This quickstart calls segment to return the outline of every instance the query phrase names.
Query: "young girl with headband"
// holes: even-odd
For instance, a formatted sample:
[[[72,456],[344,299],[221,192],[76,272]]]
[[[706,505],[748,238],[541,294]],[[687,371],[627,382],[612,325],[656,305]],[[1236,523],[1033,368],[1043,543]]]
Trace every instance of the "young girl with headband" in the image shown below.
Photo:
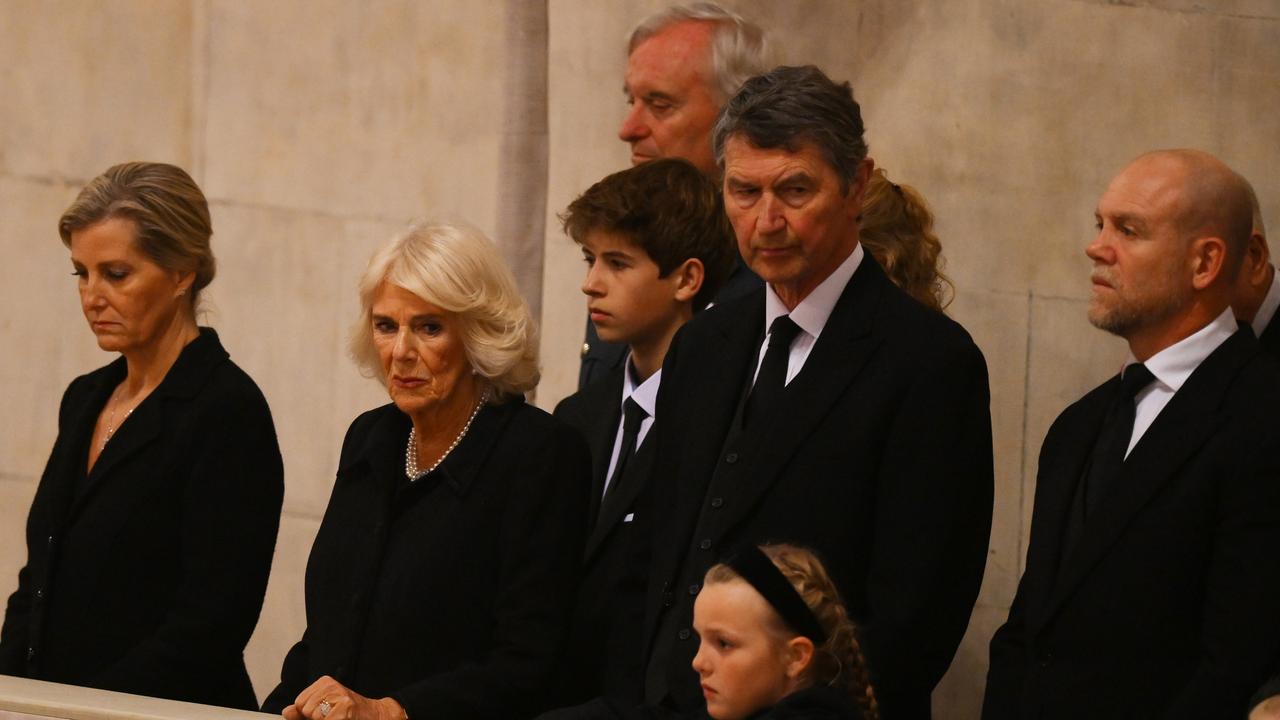
[[[708,714],[716,720],[878,720],[877,706],[855,630],[828,574],[813,552],[790,545],[749,546],[708,571],[694,609],[694,627],[701,640],[692,666],[700,677]]]

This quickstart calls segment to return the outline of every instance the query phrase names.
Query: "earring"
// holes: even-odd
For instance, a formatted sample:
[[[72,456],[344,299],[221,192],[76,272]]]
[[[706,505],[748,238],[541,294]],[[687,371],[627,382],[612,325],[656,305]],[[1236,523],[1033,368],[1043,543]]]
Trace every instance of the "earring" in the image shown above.
[[[186,291],[185,287],[184,289],[180,289],[177,294],[181,297],[185,295]]]

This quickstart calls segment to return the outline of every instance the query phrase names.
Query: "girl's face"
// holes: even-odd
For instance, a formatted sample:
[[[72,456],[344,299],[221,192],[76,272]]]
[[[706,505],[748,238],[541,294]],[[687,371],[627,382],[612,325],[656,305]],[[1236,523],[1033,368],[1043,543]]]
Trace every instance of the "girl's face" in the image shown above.
[[[801,686],[799,675],[810,662],[812,652],[799,652],[796,647],[810,642],[806,638],[789,638],[779,629],[783,623],[767,602],[752,586],[740,579],[705,585],[695,602],[693,627],[700,637],[700,646],[691,666],[698,672],[709,715],[716,720],[739,720],[776,703]]]

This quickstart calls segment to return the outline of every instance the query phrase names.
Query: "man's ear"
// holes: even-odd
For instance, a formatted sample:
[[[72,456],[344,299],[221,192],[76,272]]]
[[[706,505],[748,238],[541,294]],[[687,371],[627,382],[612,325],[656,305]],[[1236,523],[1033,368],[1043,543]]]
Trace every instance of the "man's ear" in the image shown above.
[[[786,676],[793,681],[797,680],[805,670],[812,665],[815,649],[812,639],[802,636],[796,636],[787,642],[784,659]]]
[[[1268,274],[1268,266],[1270,265],[1269,250],[1265,236],[1261,232],[1253,231],[1248,242],[1242,267],[1240,272],[1245,275],[1249,285],[1256,287],[1261,285],[1266,281]]]
[[[868,156],[859,165],[855,174],[847,197],[851,209],[860,221],[863,202],[876,162]]]
[[[689,258],[671,272],[676,281],[674,298],[679,302],[691,302],[698,294],[702,287],[705,277],[705,268],[701,260],[694,258]]]
[[[1223,239],[1215,236],[1205,236],[1194,239],[1191,243],[1189,260],[1191,265],[1193,289],[1203,290],[1211,286],[1221,278],[1225,270],[1226,263],[1227,245]]]

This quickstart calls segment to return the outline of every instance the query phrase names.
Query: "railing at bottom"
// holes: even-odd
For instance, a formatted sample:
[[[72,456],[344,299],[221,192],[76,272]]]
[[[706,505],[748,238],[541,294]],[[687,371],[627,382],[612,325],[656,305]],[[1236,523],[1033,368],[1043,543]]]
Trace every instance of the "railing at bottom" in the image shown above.
[[[0,720],[264,720],[278,716],[87,688],[0,675]]]

